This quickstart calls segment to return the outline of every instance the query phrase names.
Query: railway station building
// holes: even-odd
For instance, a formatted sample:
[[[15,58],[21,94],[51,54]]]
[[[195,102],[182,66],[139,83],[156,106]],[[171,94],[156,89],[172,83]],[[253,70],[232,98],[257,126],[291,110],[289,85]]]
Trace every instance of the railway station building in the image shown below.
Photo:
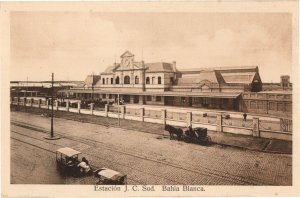
[[[258,66],[240,67],[226,67],[187,69],[178,69],[175,61],[171,63],[162,62],[150,63],[135,60],[135,56],[131,52],[127,51],[120,56],[120,63],[115,63],[107,68],[99,75],[87,75],[84,86],[60,91],[61,96],[68,98],[86,99],[87,100],[92,99],[117,100],[119,94],[120,99],[126,103],[154,105],[166,105],[184,107],[194,107],[238,111],[242,111],[243,105],[239,105],[242,98],[242,93],[249,92],[258,92],[262,90],[262,82],[259,73]]]

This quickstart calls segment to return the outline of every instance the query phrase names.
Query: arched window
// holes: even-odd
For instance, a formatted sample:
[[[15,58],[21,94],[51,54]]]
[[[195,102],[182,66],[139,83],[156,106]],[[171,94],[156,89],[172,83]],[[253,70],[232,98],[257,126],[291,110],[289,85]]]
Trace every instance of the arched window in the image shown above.
[[[111,84],[113,84],[113,78],[111,78]]]
[[[152,77],[152,84],[155,84],[155,77]]]
[[[102,79],[102,84],[105,84],[105,78]]]
[[[158,84],[161,84],[161,77],[159,75],[158,80]]]
[[[124,84],[130,84],[130,77],[129,76],[125,76],[124,79]]]
[[[137,76],[135,76],[135,84],[139,84],[139,77]]]
[[[119,76],[118,75],[115,81],[117,85],[118,83],[119,85],[120,81]]]
[[[148,76],[146,79],[146,84],[150,84],[150,78]]]

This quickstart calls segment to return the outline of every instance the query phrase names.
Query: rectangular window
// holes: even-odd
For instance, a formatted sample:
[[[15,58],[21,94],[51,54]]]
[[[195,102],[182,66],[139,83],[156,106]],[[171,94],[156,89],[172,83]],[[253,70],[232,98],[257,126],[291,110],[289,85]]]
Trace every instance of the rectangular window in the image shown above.
[[[263,101],[258,101],[257,104],[257,108],[261,110],[267,109],[266,108],[266,106],[265,106]]]
[[[148,96],[146,97],[147,101],[151,101],[152,96]]]
[[[161,96],[157,96],[156,99],[156,101],[161,102]]]
[[[269,105],[269,110],[277,110],[277,103],[273,102],[270,102]]]
[[[250,109],[256,109],[256,102],[254,101],[250,101]]]
[[[278,103],[278,109],[276,110],[281,111],[286,111],[285,104],[286,103]]]
[[[292,104],[291,103],[287,103],[286,106],[286,111],[288,112],[292,112]]]
[[[185,97],[181,97],[181,102],[184,103],[186,102],[186,98]]]

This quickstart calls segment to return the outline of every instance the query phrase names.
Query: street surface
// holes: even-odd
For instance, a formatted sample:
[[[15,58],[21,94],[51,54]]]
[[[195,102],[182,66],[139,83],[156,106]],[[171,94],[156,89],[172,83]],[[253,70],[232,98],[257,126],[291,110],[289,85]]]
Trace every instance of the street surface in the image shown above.
[[[37,115],[19,112],[11,112],[11,184],[95,184],[97,178],[91,177],[76,178],[60,176],[56,169],[55,158],[55,150],[65,146],[81,151],[93,167],[106,167],[128,175],[128,184],[154,184],[159,185],[170,184],[211,185],[292,185],[292,155],[274,154],[244,150],[216,145],[207,147],[164,138],[160,135],[87,123],[80,122],[58,118],[54,118],[54,132],[63,138],[56,140],[47,140],[43,138],[50,129],[50,118]]]

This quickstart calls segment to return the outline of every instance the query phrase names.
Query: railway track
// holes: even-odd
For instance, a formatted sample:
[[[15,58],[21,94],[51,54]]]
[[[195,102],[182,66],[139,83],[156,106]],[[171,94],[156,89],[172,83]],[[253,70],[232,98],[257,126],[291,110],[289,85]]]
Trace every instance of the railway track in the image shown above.
[[[255,179],[250,180],[249,178],[243,178],[236,175],[229,174],[224,172],[220,170],[208,169],[208,167],[203,167],[186,162],[184,167],[182,164],[159,161],[159,160],[143,156],[139,154],[117,149],[107,145],[102,142],[85,138],[73,136],[63,133],[59,132],[58,134],[63,137],[77,142],[84,143],[93,147],[109,150],[111,152],[117,153],[118,155],[122,155],[129,156],[136,159],[143,160],[153,163],[156,165],[163,165],[170,168],[178,170],[178,169],[186,171],[190,173],[198,176],[215,177],[233,184],[246,185],[262,185],[262,182]],[[35,126],[30,124],[16,121],[10,121],[13,125],[24,128],[43,133],[49,133],[49,131],[44,128]],[[155,177],[163,177],[160,175],[154,174],[148,171],[146,173],[144,170],[131,167],[127,167],[138,171],[144,174],[148,174]],[[173,183],[182,183],[169,177],[164,176],[163,178]],[[92,154],[86,153],[89,155],[100,160],[109,160]],[[44,141],[34,137],[30,136],[29,138],[37,139],[40,141]],[[20,133],[18,134],[26,136],[26,134]],[[126,167],[126,164],[121,164],[119,164]],[[50,143],[46,139],[45,142]],[[112,163],[116,163],[114,160]],[[58,146],[63,146],[62,144]],[[15,131],[12,132],[16,133]]]

